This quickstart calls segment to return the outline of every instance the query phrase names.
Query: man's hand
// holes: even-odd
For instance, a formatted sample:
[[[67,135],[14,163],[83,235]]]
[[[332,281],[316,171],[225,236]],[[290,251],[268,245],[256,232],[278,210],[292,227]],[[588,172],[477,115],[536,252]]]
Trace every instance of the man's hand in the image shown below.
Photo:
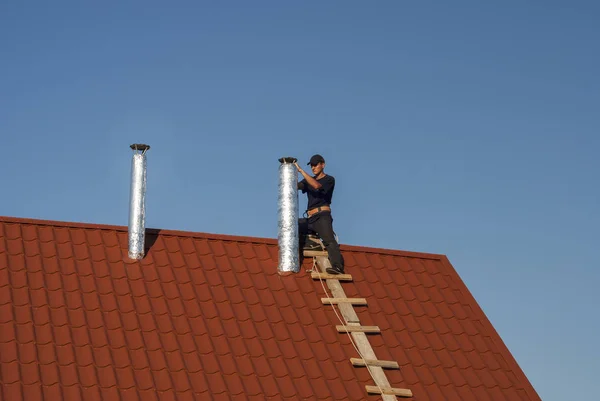
[[[295,162],[294,164],[298,170],[302,175],[308,184],[315,189],[319,189],[323,186],[305,171]]]

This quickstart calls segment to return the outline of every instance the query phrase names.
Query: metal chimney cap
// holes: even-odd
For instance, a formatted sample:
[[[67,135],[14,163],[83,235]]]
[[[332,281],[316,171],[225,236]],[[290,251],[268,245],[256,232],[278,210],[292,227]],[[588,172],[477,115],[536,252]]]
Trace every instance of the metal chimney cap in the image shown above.
[[[150,149],[150,146],[145,144],[133,144],[129,147],[133,150],[146,151]]]
[[[283,157],[279,159],[280,164],[281,163],[296,163],[297,161],[297,159],[293,157]]]

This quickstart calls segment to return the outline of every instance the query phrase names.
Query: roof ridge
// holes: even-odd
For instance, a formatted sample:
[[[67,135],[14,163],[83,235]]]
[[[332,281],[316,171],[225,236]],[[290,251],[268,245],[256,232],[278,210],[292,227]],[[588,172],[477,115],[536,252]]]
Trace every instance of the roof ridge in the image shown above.
[[[214,240],[255,243],[277,245],[277,239],[273,238],[257,237],[227,234],[221,234],[180,230],[156,228],[146,228],[147,233],[183,237],[200,238]],[[0,216],[0,222],[61,227],[118,231],[127,231],[128,227],[124,226],[94,223],[78,222],[72,222],[52,220],[4,216]],[[438,254],[381,248],[345,244],[340,244],[342,250],[354,252],[372,253],[408,257],[439,260],[446,256],[442,254]]]

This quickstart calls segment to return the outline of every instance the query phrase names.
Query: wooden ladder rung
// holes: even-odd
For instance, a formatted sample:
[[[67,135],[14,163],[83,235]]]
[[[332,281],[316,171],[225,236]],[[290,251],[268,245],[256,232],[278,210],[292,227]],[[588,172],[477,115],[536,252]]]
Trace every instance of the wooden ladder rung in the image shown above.
[[[328,256],[328,252],[326,251],[307,250],[303,251],[304,256],[309,257]]]
[[[379,327],[377,326],[362,326],[350,325],[352,326],[337,325],[336,328],[338,332],[354,332],[375,333],[379,333],[381,332]]]
[[[351,358],[350,361],[355,366],[376,366],[388,369],[401,369],[398,363],[394,361],[389,361],[369,359]]]
[[[353,279],[351,275],[349,274],[334,274],[322,273],[312,272],[310,276],[314,279],[333,279],[341,281],[352,281]]]
[[[336,304],[345,303],[353,305],[367,305],[367,300],[364,298],[321,298],[322,303],[325,304]]]
[[[395,388],[382,387],[380,391],[380,387],[367,385],[365,387],[368,393],[375,394],[394,395],[402,397],[412,397],[413,395],[411,390],[407,389]]]

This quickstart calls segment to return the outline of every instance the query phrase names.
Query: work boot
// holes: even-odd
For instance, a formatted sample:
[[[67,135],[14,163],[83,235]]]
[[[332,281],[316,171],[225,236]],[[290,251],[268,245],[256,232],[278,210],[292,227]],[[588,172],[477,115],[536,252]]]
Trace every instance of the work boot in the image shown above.
[[[306,250],[315,250],[320,251],[324,250],[324,248],[319,238],[318,237],[310,236],[310,235],[306,237],[306,240],[303,249]]]
[[[326,273],[334,275],[343,274],[344,274],[344,270],[334,267],[330,267],[332,268],[326,268]]]

